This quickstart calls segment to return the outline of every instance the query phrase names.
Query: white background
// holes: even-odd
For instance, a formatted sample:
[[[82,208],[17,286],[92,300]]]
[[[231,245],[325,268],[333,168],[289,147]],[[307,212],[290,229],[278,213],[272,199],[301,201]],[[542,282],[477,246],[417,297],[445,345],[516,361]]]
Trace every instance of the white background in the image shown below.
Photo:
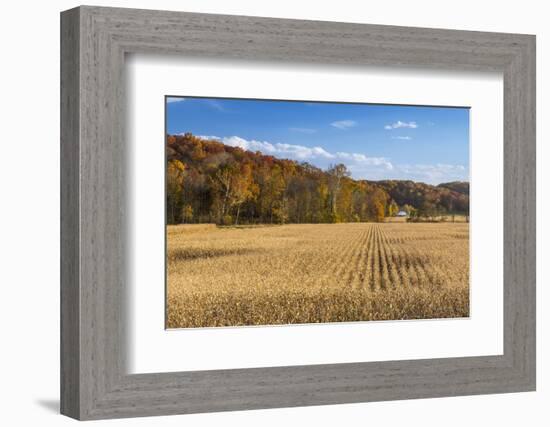
[[[59,11],[78,5],[75,1],[28,2],[8,2],[3,7],[0,27],[3,43],[1,90],[2,144],[0,171],[2,206],[0,210],[1,299],[2,351],[0,355],[3,370],[0,390],[2,406],[0,418],[3,425],[62,426],[74,422],[57,414],[59,374],[59,139]],[[549,421],[550,373],[548,369],[549,321],[548,307],[550,293],[543,285],[549,280],[548,259],[548,226],[543,213],[550,211],[548,182],[550,173],[541,167],[550,161],[548,146],[542,143],[550,137],[548,125],[542,120],[550,115],[548,80],[550,73],[550,34],[544,2],[533,0],[518,2],[464,0],[451,6],[439,1],[360,2],[349,0],[334,2],[307,1],[201,0],[177,1],[99,1],[95,4],[104,5],[250,15],[493,31],[537,33],[538,141],[538,316],[538,392],[314,407],[108,421],[103,424],[126,426],[171,425],[203,426],[314,425],[320,426],[380,424],[387,426],[462,426],[475,424],[547,426]]]
[[[308,67],[269,63],[199,60],[133,55],[127,59],[128,95],[127,102],[131,173],[130,208],[127,220],[131,223],[130,290],[130,372],[139,373],[376,361],[502,354],[502,187],[503,158],[502,153],[502,77],[500,73],[476,73],[364,67],[360,70],[314,66]],[[282,99],[293,99],[404,104],[470,106],[471,178],[471,314],[469,319],[424,320],[387,322],[357,322],[336,324],[164,330],[164,280],[164,161],[164,98],[165,94]],[[214,346],[224,351],[211,351]]]

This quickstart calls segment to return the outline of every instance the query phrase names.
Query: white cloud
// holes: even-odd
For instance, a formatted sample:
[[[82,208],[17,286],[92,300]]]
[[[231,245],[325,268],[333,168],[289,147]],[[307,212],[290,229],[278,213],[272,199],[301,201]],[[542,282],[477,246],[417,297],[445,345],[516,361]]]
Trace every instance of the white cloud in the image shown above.
[[[288,158],[296,160],[305,161],[316,158],[335,159],[334,155],[328,152],[321,147],[311,147],[282,143],[273,143],[265,141],[249,140],[237,136],[225,137],[222,138],[214,136],[199,136],[200,138],[217,140],[227,145],[241,148],[250,151],[259,151],[265,154]]]
[[[313,162],[320,167],[327,167],[330,163],[345,162],[347,166],[353,164],[364,167],[374,167],[381,168],[385,170],[390,170],[394,167],[387,158],[381,157],[372,157],[359,153],[340,152],[332,153],[321,147],[311,147],[282,143],[273,143],[265,141],[249,140],[236,136],[227,137],[207,136],[199,136],[199,138],[205,139],[216,140],[230,146],[237,147],[250,151],[259,151],[265,154],[272,155],[281,158],[286,158],[301,161]]]
[[[312,134],[317,132],[317,130],[316,129],[308,128],[294,127],[289,128],[290,131],[308,134]]]
[[[379,180],[387,180],[391,179],[398,180],[410,180],[418,182],[423,182],[436,185],[444,182],[457,181],[469,181],[469,176],[468,169],[462,165],[453,165],[443,164],[427,165],[423,164],[403,165],[395,164],[391,168],[375,167],[359,163],[346,164],[353,175],[351,176],[356,179]]]
[[[346,130],[357,125],[357,122],[356,122],[352,120],[339,120],[341,121],[337,121],[330,123],[331,126],[341,130]]]
[[[350,161],[355,164],[363,166],[381,166],[387,170],[392,170],[393,166],[391,162],[386,158],[382,157],[370,157],[363,154],[342,152],[336,152],[336,158],[345,161]]]
[[[406,177],[401,179],[409,179],[434,184],[458,180],[462,181],[469,180],[469,170],[463,165],[439,164],[432,164],[398,165],[397,168],[401,176]]]
[[[408,136],[392,136],[392,139],[403,140],[412,140],[412,137]]]
[[[403,122],[399,120],[399,121],[384,126],[384,129],[389,130],[391,130],[401,128],[409,128],[414,129],[418,127],[417,123],[413,121],[407,122]]]
[[[185,101],[185,98],[181,97],[167,97],[166,100],[167,103],[175,103]]]

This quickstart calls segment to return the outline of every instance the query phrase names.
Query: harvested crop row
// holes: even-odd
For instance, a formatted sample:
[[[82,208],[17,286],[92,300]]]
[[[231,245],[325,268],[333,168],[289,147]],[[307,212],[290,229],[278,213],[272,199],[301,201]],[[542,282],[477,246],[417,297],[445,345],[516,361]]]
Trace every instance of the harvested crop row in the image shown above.
[[[465,317],[469,315],[469,259],[467,223],[381,223],[349,223],[345,224],[305,224],[268,227],[228,228],[182,226],[168,227],[167,256],[167,324],[169,328],[333,322],[371,320]]]

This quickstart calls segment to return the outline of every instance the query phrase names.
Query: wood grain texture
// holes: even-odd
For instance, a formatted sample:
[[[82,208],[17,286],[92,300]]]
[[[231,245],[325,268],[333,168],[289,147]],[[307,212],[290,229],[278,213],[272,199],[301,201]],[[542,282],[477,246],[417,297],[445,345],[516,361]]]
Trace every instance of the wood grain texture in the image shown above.
[[[80,413],[80,383],[79,379],[80,365],[79,327],[80,323],[79,252],[79,98],[80,94],[78,77],[80,68],[79,57],[79,10],[66,11],[61,23],[61,124],[60,134],[61,138],[60,161],[62,166],[61,175],[61,243],[61,296],[60,300],[61,316],[61,335],[60,340],[61,368],[60,372],[61,398],[61,412],[73,417],[78,417]]]
[[[535,36],[231,16],[108,8],[82,7],[62,13],[62,305],[62,413],[78,419],[92,419],[299,406],[535,390]],[[173,54],[191,57],[292,62],[297,65],[313,63],[349,67],[381,65],[462,70],[502,71],[504,76],[504,171],[504,355],[496,356],[381,362],[129,375],[125,367],[126,347],[125,300],[130,273],[126,262],[128,235],[126,222],[127,146],[124,135],[125,101],[124,58],[127,53]]]

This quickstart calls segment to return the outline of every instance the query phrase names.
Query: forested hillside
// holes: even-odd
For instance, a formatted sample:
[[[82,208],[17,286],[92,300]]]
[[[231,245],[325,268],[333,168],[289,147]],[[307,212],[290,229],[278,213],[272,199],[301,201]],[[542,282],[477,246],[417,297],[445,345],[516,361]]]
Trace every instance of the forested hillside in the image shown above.
[[[469,183],[465,182],[457,182],[435,186],[423,183],[409,181],[405,181],[385,180],[387,181],[377,181],[375,184],[383,188],[388,194],[390,198],[394,200],[400,205],[412,205],[421,215],[428,216],[434,216],[444,213],[457,213],[466,214],[469,210]],[[462,191],[452,189],[455,187]]]
[[[458,181],[456,182],[452,182],[439,184],[438,187],[445,188],[455,191],[462,194],[470,196],[469,195],[469,190],[470,190],[468,182],[462,182]]]
[[[393,216],[401,209],[416,217],[430,217],[448,212],[467,214],[469,207],[469,183],[452,183],[436,186],[408,181],[369,181],[352,179],[345,165],[337,164],[326,170],[322,170],[310,164],[277,158],[257,152],[244,151],[240,148],[228,146],[213,140],[204,140],[190,134],[167,137],[167,220],[169,224],[182,223],[252,224],[271,223],[319,223],[381,221],[387,216]]]

